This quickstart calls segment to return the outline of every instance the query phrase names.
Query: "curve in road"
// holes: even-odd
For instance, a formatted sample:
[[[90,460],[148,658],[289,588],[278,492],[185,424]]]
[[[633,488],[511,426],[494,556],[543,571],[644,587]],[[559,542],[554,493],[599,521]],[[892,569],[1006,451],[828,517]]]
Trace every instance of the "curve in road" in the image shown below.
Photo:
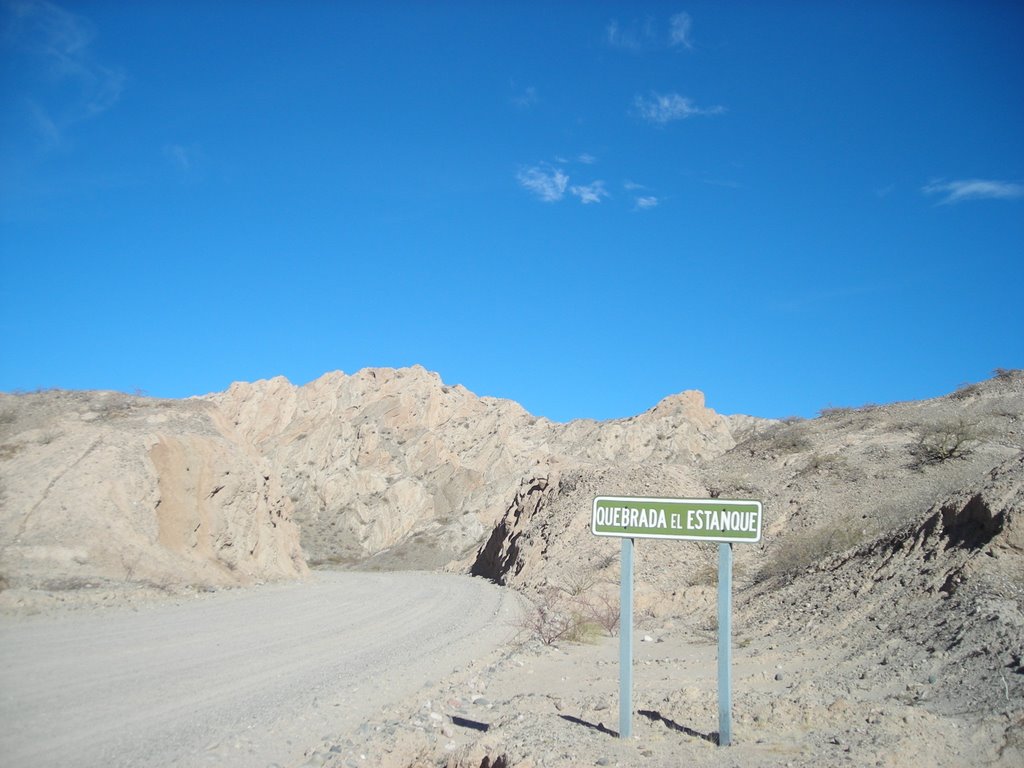
[[[300,762],[304,748],[324,738],[353,732],[376,712],[510,641],[519,605],[513,594],[484,580],[434,573],[319,572],[307,583],[278,584],[216,594],[181,604],[154,604],[135,611],[102,608],[91,612],[0,619],[0,754],[7,765],[59,766],[221,766],[238,768]]]

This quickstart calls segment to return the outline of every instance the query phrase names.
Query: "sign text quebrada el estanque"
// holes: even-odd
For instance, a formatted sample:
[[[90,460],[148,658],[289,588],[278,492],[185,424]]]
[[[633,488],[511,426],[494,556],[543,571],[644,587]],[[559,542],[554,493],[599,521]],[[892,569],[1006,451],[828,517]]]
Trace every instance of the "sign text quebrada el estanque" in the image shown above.
[[[620,497],[597,497],[594,502],[592,520],[592,531],[594,535],[637,538],[665,538],[700,541],[756,543],[761,538],[762,502],[749,500],[705,499],[675,499]]]

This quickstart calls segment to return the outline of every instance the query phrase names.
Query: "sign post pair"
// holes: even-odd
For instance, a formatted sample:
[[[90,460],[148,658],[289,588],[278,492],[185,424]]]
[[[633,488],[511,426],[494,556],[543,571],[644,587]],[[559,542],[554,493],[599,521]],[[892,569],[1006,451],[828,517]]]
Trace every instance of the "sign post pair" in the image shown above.
[[[594,500],[591,529],[596,536],[621,537],[620,629],[620,691],[619,736],[624,739],[632,737],[633,579],[633,551],[635,538],[650,538],[713,542],[719,543],[718,593],[718,617],[719,637],[718,650],[719,746],[731,744],[731,618],[732,544],[737,543],[757,543],[761,538],[762,502],[749,500],[639,498],[631,497],[599,497]]]

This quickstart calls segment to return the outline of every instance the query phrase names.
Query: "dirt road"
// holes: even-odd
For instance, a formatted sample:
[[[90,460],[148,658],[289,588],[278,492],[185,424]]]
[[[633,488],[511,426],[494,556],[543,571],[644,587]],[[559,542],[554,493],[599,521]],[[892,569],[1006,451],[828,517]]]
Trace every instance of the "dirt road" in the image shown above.
[[[480,659],[509,638],[517,604],[511,594],[479,579],[424,573],[345,573],[318,573],[309,583],[272,585],[141,607],[0,619],[0,764],[7,766],[257,766],[301,764],[305,747],[329,735],[342,741],[383,706],[394,703],[474,659]]]

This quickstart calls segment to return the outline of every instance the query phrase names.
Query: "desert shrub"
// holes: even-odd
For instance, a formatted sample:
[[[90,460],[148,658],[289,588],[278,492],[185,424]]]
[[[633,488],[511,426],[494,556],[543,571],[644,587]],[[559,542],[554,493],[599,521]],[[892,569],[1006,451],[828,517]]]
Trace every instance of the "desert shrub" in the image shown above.
[[[843,464],[845,460],[837,454],[833,453],[813,453],[809,459],[805,467],[806,471],[826,471],[837,468]]]
[[[912,449],[916,467],[928,465],[941,463],[953,459],[966,457],[975,445],[981,441],[982,435],[977,423],[965,421],[961,418],[954,422],[947,422],[925,425],[919,428],[918,438]]]
[[[593,588],[597,581],[596,575],[592,572],[580,570],[569,573],[563,580],[564,583],[559,587],[566,595],[573,598],[583,596]]]
[[[598,570],[605,570],[618,562],[620,556],[615,553],[610,553],[601,556],[596,566]]]
[[[710,498],[750,497],[755,498],[760,492],[760,488],[744,477],[737,475],[730,475],[721,478],[707,486]]]
[[[515,624],[516,628],[545,645],[552,645],[559,641],[579,643],[592,641],[603,632],[614,636],[619,626],[619,601],[604,591],[594,589],[598,579],[592,574],[584,574],[574,578],[562,586],[548,586],[536,596],[530,609],[525,612]]]
[[[48,429],[39,435],[37,442],[42,445],[48,445],[61,437],[62,433],[55,429]]]
[[[843,551],[860,544],[864,536],[863,523],[857,518],[840,518],[822,526],[801,532],[794,532],[779,540],[768,559],[758,573],[758,580],[777,580],[790,578],[817,562],[832,554]]]
[[[101,420],[120,418],[130,413],[133,409],[134,403],[131,397],[120,393],[112,393],[99,402],[94,404],[92,408]]]
[[[854,409],[847,407],[834,407],[831,406],[820,409],[818,412],[819,417],[827,418],[828,417],[839,416],[852,413]]]
[[[596,625],[608,635],[613,637],[618,631],[621,614],[620,605],[618,600],[606,593],[601,592],[582,596],[579,602],[581,616],[585,624]]]
[[[6,444],[0,445],[0,460],[6,460],[12,458],[21,452],[25,448],[24,444],[18,443],[10,443]]]
[[[768,438],[769,445],[777,451],[781,453],[798,453],[807,450],[811,448],[811,444],[808,438],[798,430],[791,426],[771,434]]]
[[[557,587],[548,587],[538,594],[533,604],[515,623],[515,627],[548,647],[561,640],[571,641],[582,634],[582,618],[579,613],[572,610],[565,599],[565,593]]]
[[[713,585],[717,583],[718,575],[718,547],[717,543],[694,542],[687,544],[687,546],[691,561],[687,570],[687,582],[692,585]]]
[[[852,465],[843,454],[833,453],[814,453],[809,458],[806,465],[800,470],[801,474],[828,474],[838,479],[848,481],[855,481],[863,478],[864,473],[859,467]]]
[[[587,616],[581,613],[576,613],[572,616],[574,620],[571,631],[564,638],[567,642],[578,643],[586,643],[590,644],[595,643],[602,634],[602,627],[594,621],[590,620]]]
[[[959,386],[950,396],[956,399],[966,399],[980,393],[983,388],[981,384],[977,383],[966,383]]]

